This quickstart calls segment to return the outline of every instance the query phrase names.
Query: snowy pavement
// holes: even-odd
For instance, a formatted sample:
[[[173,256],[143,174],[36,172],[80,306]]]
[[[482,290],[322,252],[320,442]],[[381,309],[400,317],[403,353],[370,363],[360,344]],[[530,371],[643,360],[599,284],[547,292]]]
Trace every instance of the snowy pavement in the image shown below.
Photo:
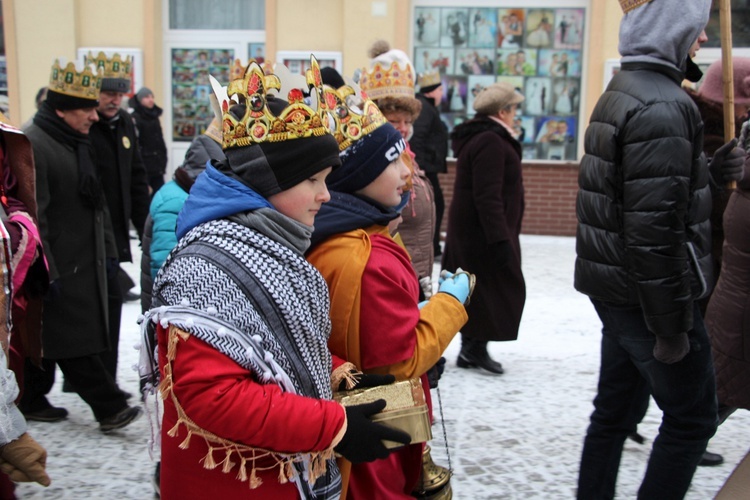
[[[506,373],[500,376],[455,367],[460,344],[457,337],[445,352],[448,362],[439,389],[453,473],[452,483],[455,499],[563,499],[574,498],[581,445],[592,407],[598,371],[600,323],[588,299],[572,289],[574,238],[523,235],[521,240],[528,297],[517,342],[491,344],[491,356],[503,363]],[[146,418],[108,435],[101,434],[88,406],[75,394],[62,393],[59,377],[50,395],[50,401],[71,411],[67,420],[56,423],[29,423],[29,433],[49,450],[48,471],[53,483],[49,488],[28,484],[18,485],[18,498],[82,499],[86,498],[153,499],[151,476],[153,470],[146,444],[150,431]],[[708,450],[724,455],[725,463],[717,467],[698,467],[687,500],[711,499],[750,447],[750,412],[739,411],[720,427]],[[617,498],[634,498],[645,468],[651,444],[660,423],[660,413],[653,401],[639,431],[650,440],[644,445],[627,442],[621,463]],[[140,311],[138,302],[124,305],[119,374],[120,386],[134,393],[138,392],[137,374],[130,368],[137,362],[138,329],[135,321]],[[436,390],[433,394],[438,421],[433,429],[433,458],[441,465],[448,466]],[[126,267],[131,276],[137,276],[138,262]],[[201,492],[196,498],[209,496],[209,492]]]

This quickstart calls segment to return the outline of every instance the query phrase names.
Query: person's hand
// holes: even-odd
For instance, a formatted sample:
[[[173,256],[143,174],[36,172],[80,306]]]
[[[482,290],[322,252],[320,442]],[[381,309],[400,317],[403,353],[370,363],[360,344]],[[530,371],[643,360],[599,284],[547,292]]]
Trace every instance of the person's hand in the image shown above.
[[[111,280],[116,278],[119,271],[119,262],[117,258],[113,257],[107,257],[106,262],[106,266],[107,280]]]
[[[653,352],[654,357],[659,361],[666,364],[672,364],[681,361],[688,353],[690,349],[688,334],[684,332],[677,335],[665,337],[656,335],[656,343]]]
[[[433,293],[432,286],[432,279],[430,276],[426,276],[419,279],[419,283],[425,299],[430,299]]]
[[[506,240],[490,244],[489,249],[491,253],[493,260],[496,264],[498,268],[503,268],[507,266],[510,262],[512,254],[512,250],[510,242]]]
[[[437,362],[427,372],[429,387],[433,389],[438,387],[438,383],[444,371],[446,362],[446,358],[441,356]]]
[[[49,486],[51,480],[45,471],[47,454],[46,450],[27,433],[24,433],[17,439],[7,444],[0,449],[0,471],[8,475],[11,480],[17,482],[36,482],[43,486]]]
[[[722,184],[739,181],[743,178],[746,153],[743,149],[737,146],[737,139],[733,139],[717,149],[713,156],[709,165],[709,170],[715,183]]]
[[[52,280],[49,284],[47,291],[44,297],[44,300],[51,302],[59,298],[62,294],[62,283],[58,280]]]
[[[411,443],[411,437],[405,432],[372,421],[369,417],[383,410],[387,404],[383,398],[370,403],[345,407],[347,419],[347,429],[342,439],[334,450],[352,463],[363,463],[387,457],[391,451],[384,445],[382,440],[394,441],[405,445]]]
[[[445,271],[441,271],[441,277],[443,280],[439,287],[439,293],[447,293],[453,296],[462,304],[466,304],[473,290],[473,281],[470,277],[469,273],[463,272],[459,269],[455,274]]]
[[[347,389],[346,385],[347,381],[343,380],[339,387],[340,391],[357,389],[362,388],[368,388],[391,384],[395,382],[395,376],[391,374],[380,375],[378,374],[369,374],[354,372],[350,374],[356,381],[350,389]]]

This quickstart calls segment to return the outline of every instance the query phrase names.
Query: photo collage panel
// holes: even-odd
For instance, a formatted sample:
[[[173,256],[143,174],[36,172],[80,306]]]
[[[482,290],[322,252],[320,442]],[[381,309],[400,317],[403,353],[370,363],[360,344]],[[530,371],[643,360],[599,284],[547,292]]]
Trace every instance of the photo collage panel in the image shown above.
[[[444,92],[440,109],[442,118],[450,130],[474,115],[473,102],[477,94],[494,82],[505,81],[516,87],[525,97],[516,117],[516,128],[523,146],[524,159],[576,160],[577,154],[582,57],[585,8],[557,8],[415,7],[413,64],[417,73],[437,70],[441,74]]]
[[[181,48],[172,50],[172,96],[173,126],[172,135],[174,141],[189,141],[205,132],[214,117],[210,102],[211,88],[208,75],[214,76],[219,82],[228,83],[230,79],[231,66],[234,59],[234,51],[230,49],[187,49]]]

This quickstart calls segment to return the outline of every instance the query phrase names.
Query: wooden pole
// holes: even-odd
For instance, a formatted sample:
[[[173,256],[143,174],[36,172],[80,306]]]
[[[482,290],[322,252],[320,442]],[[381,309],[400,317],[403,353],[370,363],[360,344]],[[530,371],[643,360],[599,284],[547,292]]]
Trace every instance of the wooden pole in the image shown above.
[[[724,126],[724,136],[726,143],[735,137],[734,91],[733,82],[732,37],[731,4],[731,0],[719,0],[720,16],[720,35],[722,59],[722,71],[723,91],[724,99],[723,104]],[[728,187],[733,190],[736,184],[732,181]]]

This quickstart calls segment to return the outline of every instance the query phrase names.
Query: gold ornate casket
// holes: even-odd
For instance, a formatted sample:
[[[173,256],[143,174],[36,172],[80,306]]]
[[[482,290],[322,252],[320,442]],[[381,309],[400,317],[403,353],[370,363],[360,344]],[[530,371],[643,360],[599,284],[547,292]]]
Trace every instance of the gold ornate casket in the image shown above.
[[[425,399],[421,381],[418,377],[408,380],[382,386],[344,391],[334,393],[334,400],[345,406],[370,403],[380,399],[386,399],[386,406],[383,411],[372,416],[372,420],[406,432],[410,435],[412,444],[429,441],[432,437],[428,408]],[[393,448],[403,446],[400,442],[384,441],[386,448]]]

